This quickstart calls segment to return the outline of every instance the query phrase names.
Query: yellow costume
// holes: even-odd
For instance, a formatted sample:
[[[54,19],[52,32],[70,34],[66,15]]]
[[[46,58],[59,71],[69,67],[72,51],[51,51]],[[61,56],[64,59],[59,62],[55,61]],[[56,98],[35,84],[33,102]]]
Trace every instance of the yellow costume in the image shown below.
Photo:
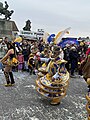
[[[36,80],[37,90],[39,93],[51,99],[52,100],[51,103],[52,104],[54,105],[59,104],[61,99],[66,95],[66,91],[68,86],[69,74],[66,69],[65,73],[63,70],[65,69],[61,68],[63,69],[60,69],[62,71],[59,71],[59,68],[58,71],[58,76],[56,73],[55,78],[53,81],[54,75],[52,78],[52,74],[48,73],[47,72],[46,76],[42,77],[41,78]],[[59,75],[59,79],[58,77]]]
[[[46,69],[46,70],[48,73],[44,76],[40,78],[39,77],[36,81],[36,90],[41,94],[51,99],[51,104],[54,105],[59,104],[62,98],[66,95],[66,91],[68,86],[69,76],[69,74],[65,68],[65,65],[66,61],[64,60],[59,60],[61,59],[57,56],[56,58],[50,60],[48,65]]]
[[[86,95],[86,97],[87,101],[88,101],[86,105],[86,109],[88,113],[88,120],[90,120],[90,94],[89,96],[90,93]],[[87,81],[88,86],[90,86],[90,78],[88,78]]]

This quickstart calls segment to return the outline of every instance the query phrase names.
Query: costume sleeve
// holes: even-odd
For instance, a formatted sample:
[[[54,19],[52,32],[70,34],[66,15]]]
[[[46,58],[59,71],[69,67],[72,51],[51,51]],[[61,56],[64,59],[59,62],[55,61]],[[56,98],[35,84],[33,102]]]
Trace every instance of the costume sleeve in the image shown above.
[[[51,59],[49,58],[40,58],[40,61],[48,63],[47,62]]]
[[[55,79],[56,79],[60,77],[57,71],[56,74],[52,77]]]

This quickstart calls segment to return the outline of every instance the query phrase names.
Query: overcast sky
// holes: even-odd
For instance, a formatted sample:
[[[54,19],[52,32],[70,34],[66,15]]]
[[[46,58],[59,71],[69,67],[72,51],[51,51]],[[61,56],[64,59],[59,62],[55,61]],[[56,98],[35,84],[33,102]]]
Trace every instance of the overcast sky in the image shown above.
[[[57,34],[60,31],[65,29],[69,27],[71,27],[70,34],[66,36],[72,36],[77,37],[82,36],[80,37],[85,37],[89,36],[90,38],[90,0],[7,0],[7,1],[9,5],[9,10],[13,9],[14,11],[14,12],[11,18],[15,21],[20,31],[25,25],[25,21],[29,19],[32,23],[31,26],[32,26],[31,30],[34,31],[36,31],[39,27],[39,29],[43,29],[49,33],[53,33]],[[5,0],[0,0],[3,4],[3,6],[6,5],[4,4]]]

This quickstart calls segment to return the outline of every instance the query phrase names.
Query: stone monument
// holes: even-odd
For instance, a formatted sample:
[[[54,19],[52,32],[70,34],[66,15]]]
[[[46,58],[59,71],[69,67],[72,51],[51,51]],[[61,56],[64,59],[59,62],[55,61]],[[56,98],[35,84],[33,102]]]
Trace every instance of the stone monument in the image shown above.
[[[11,39],[14,38],[15,34],[19,31],[15,23],[16,22],[9,20],[11,19],[11,15],[15,12],[12,10],[8,10],[9,5],[8,4],[6,0],[5,3],[5,7],[3,7],[3,3],[0,2],[0,15],[2,16],[3,14],[4,18],[0,18],[0,38],[7,36],[8,37]]]
[[[23,30],[27,31],[31,31],[31,22],[32,21],[28,20],[26,22],[25,28],[24,26]]]

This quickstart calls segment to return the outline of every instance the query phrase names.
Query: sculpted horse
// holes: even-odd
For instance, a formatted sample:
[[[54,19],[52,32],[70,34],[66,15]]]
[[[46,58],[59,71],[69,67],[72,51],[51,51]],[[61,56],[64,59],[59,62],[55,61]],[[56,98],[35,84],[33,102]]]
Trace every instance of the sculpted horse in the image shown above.
[[[6,1],[5,0],[5,5],[6,3],[5,7],[3,7],[3,3],[0,2],[0,14],[5,16],[4,20],[5,19],[6,20],[10,20],[12,18],[10,16],[12,15],[14,11],[13,10],[9,11],[8,8],[9,7]]]

